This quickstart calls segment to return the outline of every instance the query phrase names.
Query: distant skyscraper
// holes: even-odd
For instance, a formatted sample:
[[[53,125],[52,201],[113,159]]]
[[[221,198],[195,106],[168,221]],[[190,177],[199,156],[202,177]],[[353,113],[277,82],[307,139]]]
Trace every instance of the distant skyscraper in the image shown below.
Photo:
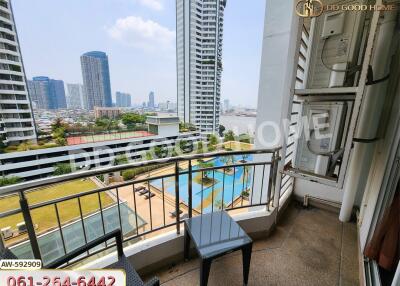
[[[226,0],[177,0],[176,8],[177,22],[176,28],[177,72],[177,86],[178,114],[181,120],[187,123],[191,123],[198,127],[200,131],[207,133],[217,132],[219,126],[220,98],[222,63],[222,49],[223,27],[224,10],[226,5]]]
[[[67,105],[69,109],[86,109],[85,98],[82,84],[72,84],[68,83],[66,84],[67,88]]]
[[[48,81],[38,81],[28,80],[28,86],[29,92],[34,108],[39,109],[48,109],[48,94],[49,90],[48,85]]]
[[[230,108],[230,103],[229,99],[225,99],[224,102],[224,110],[225,112],[229,110]]]
[[[100,107],[112,107],[112,100],[110,78],[108,58],[106,53],[98,51],[94,51],[83,54],[81,57],[81,64],[83,80],[84,90],[88,103],[88,109],[93,110],[95,106]]]
[[[62,109],[67,107],[65,94],[64,83],[62,80],[56,80],[43,76],[35,77],[34,76],[33,80],[28,82],[29,89],[31,96],[32,100],[36,105],[37,108],[42,109]]]
[[[1,51],[0,64],[2,68],[0,73],[2,82],[0,86],[0,141],[5,144],[15,144],[29,140],[36,141],[36,135],[32,109],[31,102],[28,91],[23,63],[13,15],[10,1],[1,1],[1,5],[0,22],[1,28],[0,47]]]
[[[55,97],[55,102],[54,109],[66,109],[67,107],[65,91],[64,86],[64,82],[61,80],[51,80],[50,88],[51,88],[51,95],[52,97],[52,93]]]
[[[131,107],[131,95],[129,93],[117,92],[116,93],[116,107]]]
[[[149,94],[149,99],[147,107],[151,109],[154,109],[155,107],[155,96],[153,91],[152,90]]]

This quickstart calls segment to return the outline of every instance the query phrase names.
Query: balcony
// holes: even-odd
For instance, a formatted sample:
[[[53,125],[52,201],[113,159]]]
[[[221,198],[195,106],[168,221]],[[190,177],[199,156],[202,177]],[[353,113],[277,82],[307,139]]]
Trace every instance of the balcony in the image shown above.
[[[183,221],[188,218],[225,209],[255,241],[250,276],[250,285],[257,285],[264,281],[270,281],[280,285],[296,276],[297,282],[324,281],[324,285],[333,285],[339,280],[351,284],[357,280],[357,266],[356,228],[354,224],[340,224],[335,213],[317,209],[303,209],[296,203],[289,203],[293,185],[289,178],[276,187],[278,163],[281,159],[279,149],[221,152],[192,155],[119,165],[73,173],[0,188],[1,195],[8,195],[18,207],[0,210],[0,227],[14,227],[13,222],[24,222],[25,230],[11,230],[12,235],[5,240],[5,246],[20,258],[34,257],[39,258],[47,265],[95,239],[116,229],[122,229],[125,252],[130,260],[143,276],[157,274],[168,285],[197,285],[199,272],[195,258],[183,264]],[[231,285],[241,285],[241,255],[230,254],[213,262],[210,278],[210,285],[220,285],[220,279]],[[91,268],[105,268],[114,262],[115,244],[110,242],[70,263]],[[58,184],[71,184],[78,181],[90,187],[62,196],[64,187],[58,187],[59,196],[49,196],[49,188]],[[121,182],[119,172],[148,167],[146,172],[129,181]],[[115,182],[107,185],[101,181],[111,181],[111,173]],[[163,268],[176,262],[173,268]]]

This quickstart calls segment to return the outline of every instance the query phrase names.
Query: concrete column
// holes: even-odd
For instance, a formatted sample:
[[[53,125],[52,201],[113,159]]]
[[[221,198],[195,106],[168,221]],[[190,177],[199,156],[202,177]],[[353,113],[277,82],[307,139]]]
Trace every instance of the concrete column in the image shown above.
[[[259,87],[255,145],[256,148],[273,148],[282,145],[285,139],[282,126],[282,119],[287,117],[288,115],[293,75],[297,64],[295,60],[297,34],[298,36],[299,19],[294,10],[294,0],[289,0],[285,1],[267,0],[266,5],[261,66]],[[262,167],[257,167],[255,175],[254,200],[259,200],[261,195]],[[275,192],[280,189],[280,177],[278,174],[278,179]],[[255,161],[266,160],[261,156],[256,156]],[[266,173],[263,181],[268,183],[268,176],[269,172]],[[277,169],[282,170],[282,162]],[[264,182],[264,189],[266,191],[266,186]],[[278,200],[279,196],[274,196]],[[264,198],[265,192],[262,193]]]

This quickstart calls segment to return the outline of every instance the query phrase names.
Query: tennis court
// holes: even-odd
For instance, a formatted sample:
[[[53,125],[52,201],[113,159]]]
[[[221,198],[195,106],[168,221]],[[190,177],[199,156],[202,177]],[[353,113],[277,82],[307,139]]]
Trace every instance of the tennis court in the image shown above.
[[[73,145],[89,143],[106,141],[132,138],[141,137],[151,136],[155,135],[146,131],[128,131],[126,132],[117,132],[98,134],[91,134],[76,136],[71,136],[67,137],[67,144],[69,145]]]

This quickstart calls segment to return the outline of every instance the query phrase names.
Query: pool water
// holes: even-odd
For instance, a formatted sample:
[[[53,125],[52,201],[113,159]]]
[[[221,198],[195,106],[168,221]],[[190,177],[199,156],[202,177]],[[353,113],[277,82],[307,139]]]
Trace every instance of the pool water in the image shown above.
[[[252,166],[242,167],[236,167],[234,173],[232,168],[231,172],[224,173],[222,169],[211,171],[208,174],[208,178],[214,179],[214,184],[210,186],[202,185],[201,182],[201,171],[195,171],[199,169],[197,166],[193,166],[192,179],[192,204],[194,208],[205,213],[221,208],[222,204],[226,207],[231,205],[233,199],[233,201],[239,197],[243,191],[248,190],[252,187],[253,168]],[[188,204],[188,174],[182,174],[179,178],[179,195],[181,200]],[[175,179],[173,176],[164,179],[164,189],[170,194],[175,197]],[[152,186],[162,190],[162,179],[149,181]],[[213,162],[215,167],[227,165],[219,157],[209,161]],[[242,156],[234,156],[235,160],[234,164],[240,164],[238,161],[243,160]],[[249,157],[245,159],[247,163],[253,159]]]

